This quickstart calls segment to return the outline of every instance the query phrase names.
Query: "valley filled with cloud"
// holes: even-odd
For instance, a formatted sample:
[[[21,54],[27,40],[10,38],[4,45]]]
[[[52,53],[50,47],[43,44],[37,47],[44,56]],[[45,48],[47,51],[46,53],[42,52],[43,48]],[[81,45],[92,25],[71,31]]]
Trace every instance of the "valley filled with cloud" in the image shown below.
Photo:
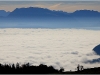
[[[0,30],[0,63],[4,64],[7,63],[15,63],[19,62],[21,64],[29,62],[30,63],[33,65],[38,65],[42,63],[42,64],[51,65],[58,69],[61,67],[62,67],[66,70],[64,71],[75,70],[78,64],[85,66],[83,67],[85,68],[96,67],[100,66],[100,64],[98,63],[85,63],[86,61],[95,59],[100,58],[100,56],[96,54],[93,50],[93,48],[99,44],[100,44],[100,32],[99,30],[95,30],[77,29],[45,29],[37,28],[39,29],[29,28],[24,29],[22,28],[3,28],[1,29]]]

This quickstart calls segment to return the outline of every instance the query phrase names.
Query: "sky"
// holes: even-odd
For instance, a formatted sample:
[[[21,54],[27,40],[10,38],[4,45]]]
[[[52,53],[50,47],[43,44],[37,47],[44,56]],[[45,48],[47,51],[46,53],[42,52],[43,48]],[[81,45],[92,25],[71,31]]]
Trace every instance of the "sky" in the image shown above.
[[[73,12],[77,10],[85,10],[83,9],[92,10],[99,11],[100,13],[100,0],[96,1],[93,0],[89,1],[90,0],[84,1],[80,1],[82,0],[77,1],[73,0],[73,1],[64,0],[66,1],[56,1],[58,0],[52,1],[53,0],[49,1],[51,0],[46,0],[42,1],[42,0],[37,1],[33,0],[29,1],[26,0],[22,1],[24,0],[20,1],[21,0],[17,1],[16,0],[10,1],[6,0],[2,1],[0,0],[0,10],[12,11],[16,8],[20,8],[25,7],[25,8],[30,7],[36,7],[47,8],[53,10],[60,10],[68,12]]]

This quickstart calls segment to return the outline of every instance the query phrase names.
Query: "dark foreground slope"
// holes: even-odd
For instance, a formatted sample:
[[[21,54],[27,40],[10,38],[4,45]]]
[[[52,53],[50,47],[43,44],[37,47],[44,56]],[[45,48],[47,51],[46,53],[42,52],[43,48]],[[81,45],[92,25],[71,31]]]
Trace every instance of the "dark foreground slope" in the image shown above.
[[[33,66],[28,63],[27,64],[19,65],[19,63],[15,64],[17,65],[11,64],[13,65],[8,64],[10,65],[6,64],[4,65],[0,64],[0,74],[100,74],[100,67],[96,68],[82,69],[81,70],[81,66],[79,66],[77,67],[77,71],[66,71],[65,73],[63,68],[59,69],[61,70],[55,69],[51,66],[49,66],[41,64],[38,66]]]
[[[49,66],[41,64],[38,66],[34,66],[29,64],[29,63],[21,65],[20,66],[18,62],[16,65],[12,64],[13,65],[7,64],[4,65],[0,64],[0,73],[3,74],[49,74],[47,73],[51,74],[49,73],[53,74],[58,73],[62,71],[62,69],[59,70],[55,69],[51,66]]]

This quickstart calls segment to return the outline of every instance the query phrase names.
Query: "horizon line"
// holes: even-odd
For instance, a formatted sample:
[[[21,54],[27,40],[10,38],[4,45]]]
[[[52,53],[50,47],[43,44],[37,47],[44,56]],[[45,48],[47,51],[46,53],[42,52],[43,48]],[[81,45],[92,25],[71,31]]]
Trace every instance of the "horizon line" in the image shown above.
[[[21,8],[43,8],[43,9],[47,9],[52,11],[62,11],[62,12],[66,12],[66,13],[74,13],[75,11],[80,11],[80,10],[89,10],[89,11],[95,11],[100,13],[100,11],[97,10],[91,10],[91,9],[79,9],[72,12],[63,11],[63,10],[54,10],[55,9],[43,8],[43,7],[32,7],[31,5],[30,7],[19,7],[19,8],[16,8],[14,10],[11,11],[6,11],[6,10],[2,9],[3,10],[7,12],[10,12],[10,13],[17,9],[21,9]],[[1,10],[1,9],[0,10]]]

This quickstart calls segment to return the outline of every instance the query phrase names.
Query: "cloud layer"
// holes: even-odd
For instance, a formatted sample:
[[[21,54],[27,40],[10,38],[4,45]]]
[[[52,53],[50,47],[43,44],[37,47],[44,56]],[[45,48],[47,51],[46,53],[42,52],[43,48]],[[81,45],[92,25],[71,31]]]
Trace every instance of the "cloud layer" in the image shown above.
[[[59,69],[60,67],[64,67],[66,71],[69,70],[75,70],[75,69],[79,63],[80,64],[82,65],[86,68],[89,67],[93,67],[100,66],[100,64],[98,63],[92,63],[94,64],[88,63],[84,63],[85,61],[95,59],[100,58],[99,56],[94,53],[92,49],[97,45],[100,43],[100,31],[79,29],[0,29],[0,63],[14,63],[19,62],[23,64],[24,63],[29,62],[34,65],[38,65],[41,63],[48,65],[50,65],[54,66],[54,67]]]

